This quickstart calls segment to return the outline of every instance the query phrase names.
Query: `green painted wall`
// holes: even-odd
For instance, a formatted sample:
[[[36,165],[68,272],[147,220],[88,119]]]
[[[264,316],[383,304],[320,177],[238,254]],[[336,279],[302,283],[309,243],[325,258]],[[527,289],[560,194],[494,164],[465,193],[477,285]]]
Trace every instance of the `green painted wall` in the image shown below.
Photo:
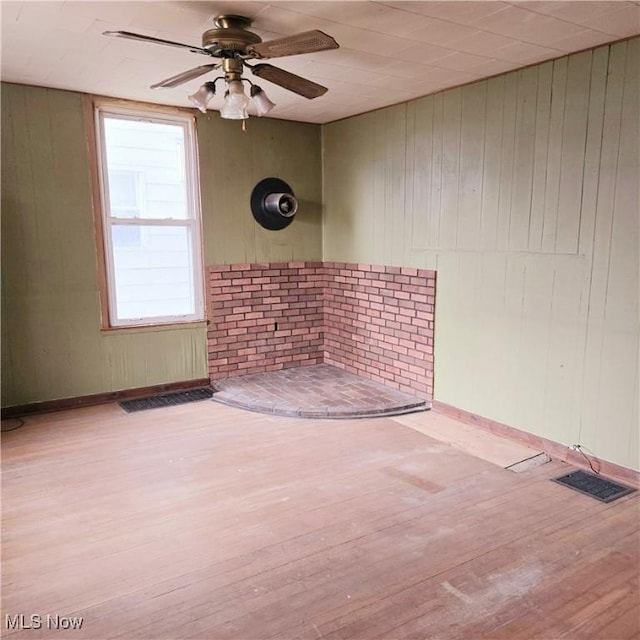
[[[435,348],[435,398],[442,402],[565,444],[579,443],[599,457],[640,470],[638,399],[639,310],[638,91],[640,40],[636,38],[325,126],[323,130],[324,162],[324,258],[334,260],[430,268],[438,270]]]
[[[638,209],[638,38],[322,127],[310,125],[252,117],[246,130],[213,114],[198,117],[205,256],[206,264],[298,259],[356,261],[438,269],[435,396],[440,401],[566,444],[578,442],[601,457],[639,470],[638,413]],[[71,92],[2,84],[2,406],[6,406],[206,377],[205,327],[101,332],[83,95]],[[260,229],[249,215],[248,198],[255,182],[269,175],[289,181],[302,205],[294,224],[278,234]]]
[[[207,377],[206,332],[205,326],[101,332],[87,139],[83,113],[83,94],[11,84],[2,84],[2,407]],[[244,134],[237,122],[222,121],[216,113],[198,118],[205,257],[205,264],[294,259],[321,259],[321,209],[320,128],[316,125],[252,118]],[[254,223],[247,201],[256,181],[271,175],[287,180],[298,196],[301,205],[295,221],[286,231],[267,232]]]
[[[217,112],[198,116],[201,195],[203,213],[205,260],[206,264],[219,264],[322,259],[322,206],[321,131],[320,126],[273,119],[251,118],[247,121],[247,129],[244,133],[239,122],[221,120]],[[299,209],[293,223],[283,230],[276,232],[265,230],[257,224],[250,213],[249,198],[256,183],[266,177],[278,177],[290,185],[299,202]]]

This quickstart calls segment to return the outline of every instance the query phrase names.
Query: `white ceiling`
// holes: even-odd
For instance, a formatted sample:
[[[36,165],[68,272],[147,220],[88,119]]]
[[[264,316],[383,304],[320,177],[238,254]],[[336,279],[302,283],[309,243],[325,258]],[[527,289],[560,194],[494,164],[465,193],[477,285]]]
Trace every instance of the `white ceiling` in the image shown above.
[[[202,32],[212,27],[211,18],[224,12],[245,15],[254,19],[252,29],[265,40],[317,28],[333,36],[341,46],[338,50],[274,59],[268,62],[327,86],[329,92],[311,101],[264,81],[258,81],[277,106],[269,115],[274,118],[324,123],[433,93],[451,87],[640,33],[640,1],[455,1],[317,1],[231,2],[205,1],[103,2],[66,0],[38,2],[2,0],[1,5],[1,78],[5,81],[66,89],[170,105],[189,106],[186,96],[215,76],[215,72],[174,89],[148,89],[152,83],[207,62],[203,56],[175,48],[103,36],[104,30],[125,30],[199,46]]]

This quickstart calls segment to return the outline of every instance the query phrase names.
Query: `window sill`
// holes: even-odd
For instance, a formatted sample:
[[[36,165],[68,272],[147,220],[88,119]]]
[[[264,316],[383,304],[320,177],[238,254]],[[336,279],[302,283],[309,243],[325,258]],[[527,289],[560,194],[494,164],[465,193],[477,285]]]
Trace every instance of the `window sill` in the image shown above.
[[[103,327],[100,333],[107,335],[120,333],[124,332],[129,333],[135,333],[186,330],[201,328],[206,328],[208,324],[208,320],[201,320],[199,321],[192,321],[180,323],[138,325],[111,327]]]

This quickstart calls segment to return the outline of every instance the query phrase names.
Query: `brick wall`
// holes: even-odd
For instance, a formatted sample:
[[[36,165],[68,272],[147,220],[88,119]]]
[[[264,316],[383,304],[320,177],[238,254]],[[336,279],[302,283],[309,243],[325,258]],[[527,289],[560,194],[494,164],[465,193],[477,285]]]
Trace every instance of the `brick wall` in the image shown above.
[[[209,267],[209,309],[208,350],[210,379],[215,379],[280,369],[295,366],[316,364],[323,362],[323,298],[324,280],[322,263],[299,263],[248,264],[215,266]]]
[[[433,348],[435,293],[435,272],[417,269],[328,262],[324,263],[326,279],[324,314],[324,362],[335,365],[367,378],[374,379],[401,390],[428,399],[433,398]]]
[[[213,266],[209,268],[209,319],[208,342],[210,379],[214,379],[326,362],[426,399],[433,397],[433,345],[435,286],[435,271],[343,263],[293,262]]]

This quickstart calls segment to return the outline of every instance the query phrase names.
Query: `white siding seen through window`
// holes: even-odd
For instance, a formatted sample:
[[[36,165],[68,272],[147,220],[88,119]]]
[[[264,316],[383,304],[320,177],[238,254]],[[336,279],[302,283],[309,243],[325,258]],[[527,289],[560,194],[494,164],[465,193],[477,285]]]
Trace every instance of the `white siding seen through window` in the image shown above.
[[[193,119],[188,117],[97,107],[97,118],[105,255],[108,292],[109,323],[112,327],[196,321],[204,319],[199,201]]]

